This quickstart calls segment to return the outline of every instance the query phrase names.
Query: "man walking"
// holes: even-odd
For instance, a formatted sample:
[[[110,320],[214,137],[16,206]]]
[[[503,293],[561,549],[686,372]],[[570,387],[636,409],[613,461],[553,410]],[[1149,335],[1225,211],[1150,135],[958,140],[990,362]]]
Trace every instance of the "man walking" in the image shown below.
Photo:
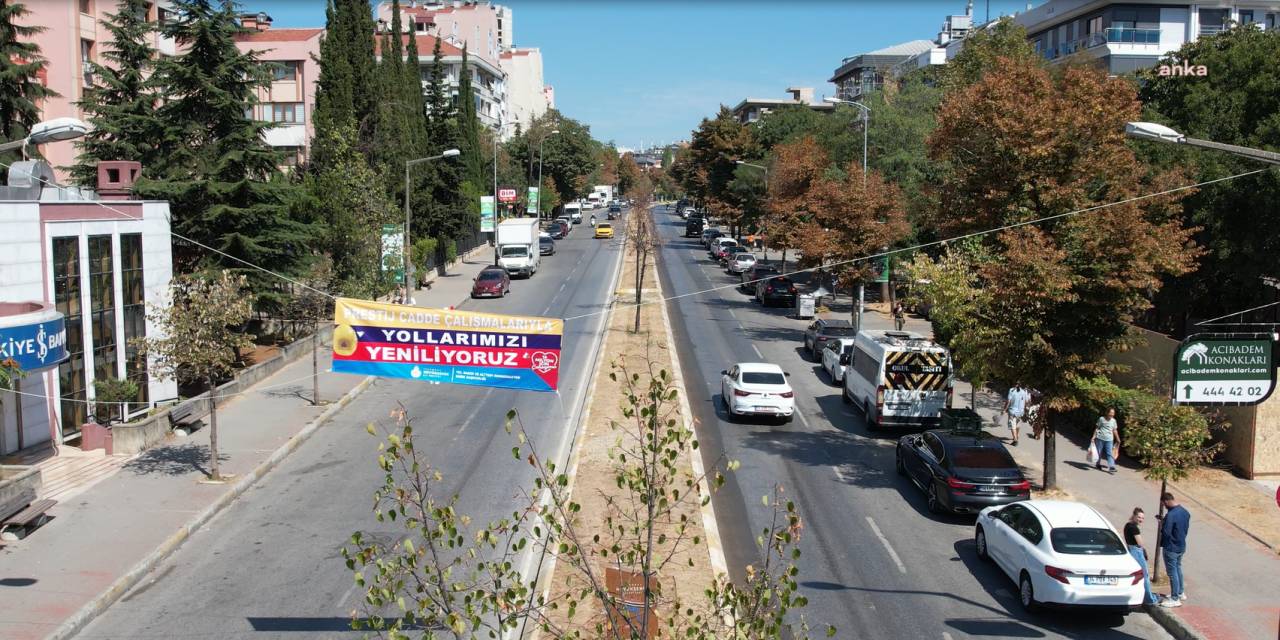
[[[1098,470],[1102,470],[1102,461],[1107,460],[1109,473],[1116,474],[1115,456],[1120,444],[1120,437],[1118,431],[1118,425],[1115,418],[1115,408],[1109,408],[1104,416],[1098,419],[1093,440],[1097,450],[1098,458],[1095,465]]]
[[[1190,522],[1190,513],[1179,504],[1173,494],[1167,492],[1162,495],[1162,501],[1168,512],[1163,516],[1158,516],[1162,521],[1160,531],[1160,547],[1164,554],[1164,561],[1170,584],[1170,595],[1161,602],[1160,606],[1172,608],[1181,606],[1187,598],[1184,589],[1181,561],[1186,549],[1186,539]]]
[[[1011,436],[1011,445],[1017,446],[1019,438],[1019,422],[1025,422],[1026,407],[1030,399],[1030,393],[1019,381],[1009,390],[1006,403],[1005,412],[1007,416],[1007,421]]]
[[[1150,574],[1147,562],[1147,555],[1143,541],[1140,526],[1144,521],[1145,516],[1143,508],[1135,507],[1129,520],[1125,525],[1123,530],[1124,538],[1130,554],[1138,563],[1144,574],[1144,604],[1152,605],[1159,604],[1151,590]]]

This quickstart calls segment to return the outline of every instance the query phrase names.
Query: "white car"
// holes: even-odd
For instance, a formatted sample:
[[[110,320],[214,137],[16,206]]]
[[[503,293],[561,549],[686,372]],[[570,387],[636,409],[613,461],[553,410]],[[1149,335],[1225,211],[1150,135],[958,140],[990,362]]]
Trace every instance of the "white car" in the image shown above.
[[[1102,607],[1127,612],[1130,607],[1141,604],[1144,597],[1143,571],[1129,553],[1123,541],[1109,521],[1090,506],[1077,502],[1042,500],[1031,500],[984,508],[976,520],[975,545],[979,558],[993,561],[1017,584],[1021,605],[1030,612],[1041,605],[1060,605]]]
[[[787,380],[788,374],[777,365],[766,363],[739,363],[722,372],[722,394],[731,422],[736,416],[759,415],[778,417],[785,423],[791,421],[794,414],[794,393]]]
[[[726,272],[732,274],[740,274],[755,266],[757,258],[754,254],[748,253],[738,253],[727,263]]]
[[[855,342],[855,338],[832,338],[827,340],[821,351],[820,359],[822,368],[826,371],[833,385],[840,385],[843,381],[846,368],[849,362]]]

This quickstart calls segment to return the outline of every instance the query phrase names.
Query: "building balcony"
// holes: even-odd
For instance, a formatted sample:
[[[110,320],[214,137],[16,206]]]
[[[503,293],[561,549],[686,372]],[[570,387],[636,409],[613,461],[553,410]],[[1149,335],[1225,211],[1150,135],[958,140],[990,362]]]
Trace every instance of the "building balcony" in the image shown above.
[[[1086,50],[1092,49],[1100,46],[1129,45],[1145,49],[1159,46],[1161,41],[1161,29],[1109,28],[1103,32],[1090,34],[1080,39],[1054,47],[1047,48],[1042,53],[1046,59],[1053,60]]]
[[[1198,35],[1201,37],[1216,35],[1221,33],[1227,30],[1227,27],[1222,25],[1201,25],[1198,31]]]

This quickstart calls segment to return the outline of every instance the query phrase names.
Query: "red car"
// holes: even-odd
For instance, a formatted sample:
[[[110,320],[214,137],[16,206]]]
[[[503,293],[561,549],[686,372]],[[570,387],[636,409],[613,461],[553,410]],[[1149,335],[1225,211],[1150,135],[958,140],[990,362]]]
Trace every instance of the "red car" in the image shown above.
[[[493,297],[504,297],[510,290],[510,279],[504,268],[490,266],[482,270],[474,280],[471,296],[472,298]]]

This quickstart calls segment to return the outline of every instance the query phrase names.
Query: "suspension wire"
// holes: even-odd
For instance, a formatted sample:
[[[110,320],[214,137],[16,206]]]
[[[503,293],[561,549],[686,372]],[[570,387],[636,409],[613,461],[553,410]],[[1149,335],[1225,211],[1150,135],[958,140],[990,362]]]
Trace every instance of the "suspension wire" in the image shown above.
[[[254,269],[330,298],[337,299],[333,294],[320,290],[279,273],[240,258],[175,232],[171,225],[167,232],[170,236],[230,259]],[[62,201],[66,202],[74,202],[91,203],[132,220],[142,221],[142,217],[135,217],[113,206],[107,204],[100,200],[82,199]],[[48,180],[32,174],[32,178],[48,186],[55,188],[64,193],[72,187]],[[0,165],[7,169],[11,168],[11,164],[0,161]]]
[[[1197,188],[1208,185],[1269,171],[1269,167],[1178,187],[1158,192],[1136,196],[1122,200],[1093,206],[1031,220],[1014,223],[933,241],[826,264],[816,267],[795,270],[789,273],[806,273],[843,265],[867,261],[878,258],[976,237],[1078,215],[1125,204]],[[754,280],[719,286],[653,300],[614,306],[614,308],[633,308],[637,306],[667,302],[681,298],[690,297],[773,279],[780,276],[773,276]],[[597,311],[590,313],[563,318],[566,322],[602,314],[609,311]]]
[[[1258,310],[1278,305],[1280,305],[1280,301],[1264,304],[1247,309],[1230,313],[1214,318],[1196,323],[1197,326],[1212,324],[1233,325],[1260,324],[1265,324],[1274,325],[1278,323],[1223,323],[1218,321],[1235,316],[1242,316],[1247,313]]]
[[[57,396],[0,388],[0,391],[7,391],[22,396],[90,405],[118,406],[148,404],[137,402],[106,402]],[[300,382],[309,380],[323,373],[332,373],[332,369],[326,369],[313,374],[276,383],[266,386],[243,391],[223,394],[214,394],[214,398],[231,398],[263,392],[291,385]],[[169,400],[155,402],[157,407],[165,406],[160,404]],[[179,402],[191,399],[189,398],[178,400]]]

